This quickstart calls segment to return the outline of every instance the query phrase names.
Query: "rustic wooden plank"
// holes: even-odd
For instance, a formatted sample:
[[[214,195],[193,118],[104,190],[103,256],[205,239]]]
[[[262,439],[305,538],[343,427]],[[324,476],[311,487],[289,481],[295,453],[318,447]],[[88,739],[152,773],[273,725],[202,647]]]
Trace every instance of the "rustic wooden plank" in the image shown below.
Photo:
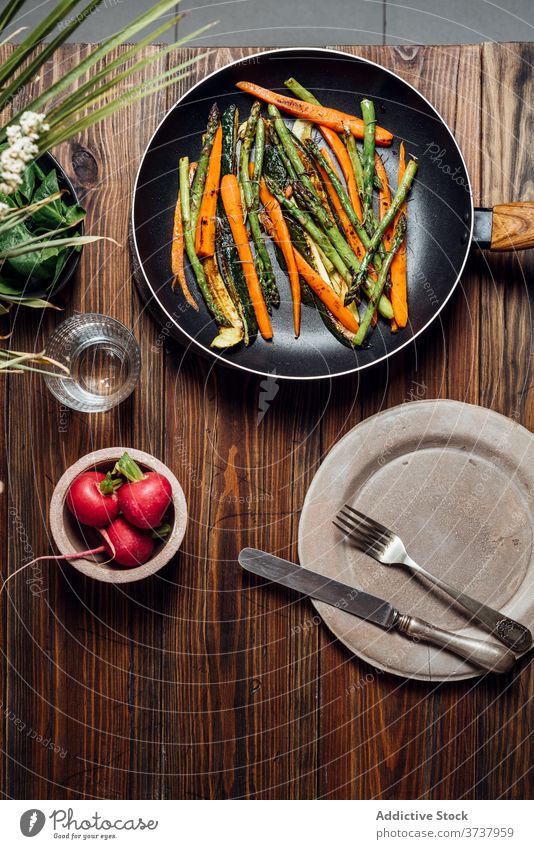
[[[532,384],[532,323],[534,258],[532,250],[515,254],[485,254],[487,265],[482,276],[480,377],[481,387],[481,403],[513,418],[532,430],[534,425],[534,392]],[[533,107],[534,85],[531,72],[534,55],[534,46],[526,44],[499,45],[485,44],[482,51],[482,138],[484,142],[483,158],[492,166],[484,168],[482,176],[482,203],[487,206],[502,202],[534,199],[532,179],[533,160],[531,138],[534,114]],[[476,795],[485,798],[528,798],[531,791],[532,738],[531,713],[526,706],[532,703],[534,684],[532,665],[523,662],[507,682],[492,682],[476,691],[477,732],[479,745]]]

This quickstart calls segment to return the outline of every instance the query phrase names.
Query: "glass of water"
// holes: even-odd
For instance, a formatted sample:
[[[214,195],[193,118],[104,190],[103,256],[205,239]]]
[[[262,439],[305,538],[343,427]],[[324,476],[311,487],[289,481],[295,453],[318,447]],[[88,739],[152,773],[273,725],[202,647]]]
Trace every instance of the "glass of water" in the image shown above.
[[[132,392],[139,378],[141,362],[139,345],[131,332],[118,320],[95,313],[74,315],[58,327],[46,345],[45,355],[69,368],[70,375],[45,376],[46,385],[52,393],[63,405],[81,412],[104,412],[124,401]]]

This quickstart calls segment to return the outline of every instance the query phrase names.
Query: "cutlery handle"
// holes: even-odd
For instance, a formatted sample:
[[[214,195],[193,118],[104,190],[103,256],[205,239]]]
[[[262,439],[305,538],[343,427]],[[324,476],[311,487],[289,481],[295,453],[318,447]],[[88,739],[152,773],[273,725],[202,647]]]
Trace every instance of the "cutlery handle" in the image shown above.
[[[467,637],[436,627],[421,619],[404,614],[399,617],[396,628],[402,633],[414,638],[420,639],[453,652],[480,667],[489,671],[503,673],[509,671],[515,663],[515,657],[512,651],[493,643]]]
[[[528,650],[532,644],[532,635],[527,627],[505,616],[498,611],[480,602],[450,585],[441,579],[433,575],[413,561],[406,564],[411,569],[424,577],[456,600],[458,604],[470,613],[476,621],[484,625],[505,645],[517,653],[522,653]]]

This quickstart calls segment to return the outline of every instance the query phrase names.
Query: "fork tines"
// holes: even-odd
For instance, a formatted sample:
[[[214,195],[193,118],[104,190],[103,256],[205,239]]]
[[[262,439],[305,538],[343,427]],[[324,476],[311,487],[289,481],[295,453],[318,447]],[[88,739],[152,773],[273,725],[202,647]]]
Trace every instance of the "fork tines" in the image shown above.
[[[378,554],[383,550],[390,540],[391,532],[384,526],[349,505],[345,505],[336,516],[337,521],[332,520],[334,525],[353,540],[357,547],[365,553],[370,552]]]

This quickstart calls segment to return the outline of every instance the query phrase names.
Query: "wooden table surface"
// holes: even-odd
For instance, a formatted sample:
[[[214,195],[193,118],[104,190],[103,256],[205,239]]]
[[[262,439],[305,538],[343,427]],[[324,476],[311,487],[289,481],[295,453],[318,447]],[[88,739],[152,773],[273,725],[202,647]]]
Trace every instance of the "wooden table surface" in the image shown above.
[[[486,406],[533,427],[530,307],[534,253],[494,256],[473,253],[453,301],[420,341],[384,366],[332,383],[280,385],[259,422],[261,383],[251,376],[219,369],[170,343],[146,312],[133,286],[127,236],[132,184],[141,154],[158,121],[187,83],[144,101],[57,151],[89,212],[89,231],[113,236],[121,246],[103,242],[86,249],[63,314],[22,311],[13,319],[15,348],[39,347],[64,315],[95,310],[119,318],[134,329],[143,350],[142,381],[130,400],[111,413],[89,417],[60,408],[38,377],[13,376],[0,384],[5,450],[0,451],[2,494],[2,573],[11,572],[32,555],[51,553],[46,510],[55,484],[65,468],[89,450],[121,444],[149,451],[167,463],[183,484],[191,518],[181,553],[160,575],[143,583],[115,588],[85,579],[72,568],[43,563],[31,586],[24,575],[16,577],[2,601],[2,796],[16,798],[522,798],[531,793],[533,668],[528,657],[507,677],[443,685],[408,682],[373,670],[349,654],[313,616],[313,607],[281,590],[257,590],[235,564],[239,548],[250,544],[296,559],[297,525],[306,490],[326,453],[356,423],[382,409],[416,398],[451,398]],[[532,158],[534,44],[485,44],[476,46],[347,48],[395,70],[431,100],[453,128],[469,167],[477,204],[534,198],[534,168]],[[253,50],[219,49],[195,66],[194,79]],[[79,60],[87,47],[71,45],[60,50],[41,86]],[[158,63],[160,68],[195,51],[185,50]]]

